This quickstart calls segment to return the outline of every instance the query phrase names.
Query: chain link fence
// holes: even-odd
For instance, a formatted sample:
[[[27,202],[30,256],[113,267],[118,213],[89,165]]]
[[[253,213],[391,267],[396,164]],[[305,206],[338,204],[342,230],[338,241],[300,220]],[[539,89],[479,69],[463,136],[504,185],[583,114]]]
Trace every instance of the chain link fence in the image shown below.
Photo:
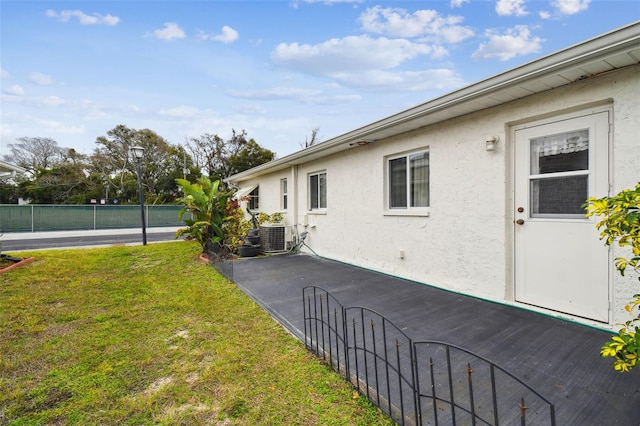
[[[141,213],[139,205],[6,205],[0,205],[0,233],[75,230],[90,230],[136,228],[141,226]],[[184,222],[177,217],[181,206],[165,205],[144,206],[147,227],[160,227],[183,226]]]

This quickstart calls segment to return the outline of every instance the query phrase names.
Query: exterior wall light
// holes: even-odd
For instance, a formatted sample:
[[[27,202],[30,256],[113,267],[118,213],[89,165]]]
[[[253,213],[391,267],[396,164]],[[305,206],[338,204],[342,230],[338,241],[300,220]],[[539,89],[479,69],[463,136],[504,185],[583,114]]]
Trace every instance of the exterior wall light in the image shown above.
[[[494,151],[496,148],[496,146],[500,139],[499,136],[492,136],[490,139],[486,140],[486,148],[485,146],[486,151]]]

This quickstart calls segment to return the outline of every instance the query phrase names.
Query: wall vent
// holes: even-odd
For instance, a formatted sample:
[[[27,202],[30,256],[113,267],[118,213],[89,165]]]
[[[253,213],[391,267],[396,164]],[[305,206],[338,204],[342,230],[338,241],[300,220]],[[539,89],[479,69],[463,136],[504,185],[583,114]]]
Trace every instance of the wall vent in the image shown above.
[[[283,224],[261,224],[259,233],[262,251],[266,253],[273,252],[281,252],[286,251],[286,226]]]

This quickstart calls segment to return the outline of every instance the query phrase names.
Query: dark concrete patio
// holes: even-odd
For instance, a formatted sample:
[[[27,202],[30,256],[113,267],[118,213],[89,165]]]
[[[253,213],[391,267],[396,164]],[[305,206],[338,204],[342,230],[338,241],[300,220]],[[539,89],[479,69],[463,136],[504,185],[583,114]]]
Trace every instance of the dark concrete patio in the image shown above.
[[[328,291],[344,306],[362,306],[376,311],[394,323],[414,340],[439,340],[466,348],[494,362],[522,379],[555,404],[557,425],[640,425],[640,369],[626,374],[613,372],[611,360],[599,357],[599,349],[611,336],[606,332],[510,306],[487,302],[318,257],[301,254],[245,259],[234,262],[234,280],[240,288],[302,341],[304,334],[302,289],[307,286],[318,286]]]

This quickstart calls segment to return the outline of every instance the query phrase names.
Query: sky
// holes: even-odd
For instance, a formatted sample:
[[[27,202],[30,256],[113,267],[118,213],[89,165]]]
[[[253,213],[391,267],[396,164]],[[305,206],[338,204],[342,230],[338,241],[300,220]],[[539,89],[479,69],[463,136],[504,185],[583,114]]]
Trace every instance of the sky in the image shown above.
[[[0,0],[0,157],[9,154],[8,146],[21,137],[45,137],[55,139],[59,145],[88,155],[94,151],[96,138],[121,124],[133,129],[151,129],[170,143],[184,145],[187,139],[210,133],[226,138],[241,130],[280,157],[300,150],[315,128],[322,142],[565,48],[640,20],[640,0],[490,0],[370,1],[359,0],[205,1],[178,0],[166,1],[16,1]]]

